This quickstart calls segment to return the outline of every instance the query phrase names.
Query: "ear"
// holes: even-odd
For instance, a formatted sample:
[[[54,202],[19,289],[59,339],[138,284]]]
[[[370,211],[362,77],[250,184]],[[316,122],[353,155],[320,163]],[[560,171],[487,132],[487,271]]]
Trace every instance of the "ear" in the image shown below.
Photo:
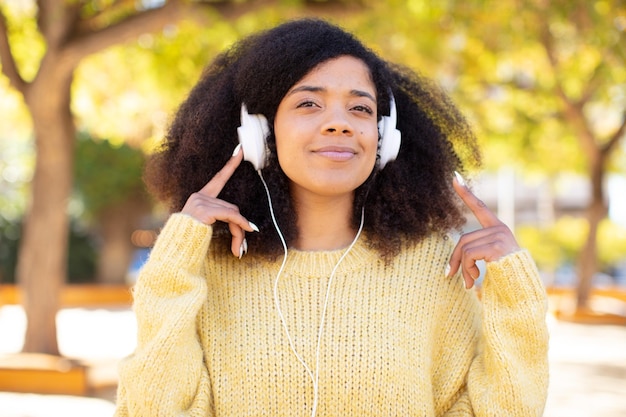
[[[269,134],[269,128],[267,120],[264,115],[258,114],[250,115],[247,111],[245,104],[241,105],[241,124],[237,129],[238,137],[244,153],[244,159],[252,164],[257,171],[265,167],[269,152],[266,143],[266,139]]]

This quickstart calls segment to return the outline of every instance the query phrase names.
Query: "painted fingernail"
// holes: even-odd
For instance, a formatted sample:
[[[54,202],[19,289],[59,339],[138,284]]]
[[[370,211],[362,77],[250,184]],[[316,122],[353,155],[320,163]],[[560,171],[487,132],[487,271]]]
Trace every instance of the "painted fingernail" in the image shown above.
[[[445,276],[448,277],[450,276],[451,267],[448,263],[445,268]]]
[[[232,154],[232,157],[234,157],[238,155],[241,150],[241,144],[238,144],[234,150]]]
[[[459,185],[464,186],[466,185],[465,182],[464,178],[461,175],[461,174],[456,171],[454,171],[455,176]]]
[[[245,237],[241,245],[240,246],[239,254],[239,258],[240,260],[243,256],[243,255],[247,253],[248,249],[248,246]]]
[[[250,227],[254,230],[252,231],[259,232],[259,228],[253,223],[249,221],[249,223]]]

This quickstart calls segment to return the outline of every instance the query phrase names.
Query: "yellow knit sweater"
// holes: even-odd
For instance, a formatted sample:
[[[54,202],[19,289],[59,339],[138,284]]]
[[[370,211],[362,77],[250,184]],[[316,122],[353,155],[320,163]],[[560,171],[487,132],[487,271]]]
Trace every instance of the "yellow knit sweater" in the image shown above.
[[[465,290],[461,277],[446,278],[444,271],[454,244],[448,239],[433,237],[407,247],[387,265],[361,238],[343,261],[334,277],[320,349],[318,416],[541,416],[547,392],[547,341],[545,292],[532,260],[526,250],[515,253],[488,265],[480,302],[474,291]],[[273,284],[281,262],[272,263],[250,257],[218,256],[209,250],[213,229],[179,213],[169,218],[134,289],[134,307],[138,322],[137,352],[121,362],[116,416],[310,416],[313,399],[313,386],[307,372],[291,351],[274,304]],[[278,289],[281,307],[295,347],[310,367],[314,368],[319,322],[330,273],[344,251],[310,252],[291,250]]]

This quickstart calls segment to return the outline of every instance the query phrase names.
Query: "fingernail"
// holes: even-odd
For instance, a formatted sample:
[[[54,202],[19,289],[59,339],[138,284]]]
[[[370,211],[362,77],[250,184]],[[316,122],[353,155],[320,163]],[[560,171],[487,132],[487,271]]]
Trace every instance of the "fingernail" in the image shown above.
[[[239,258],[240,260],[243,256],[243,255],[247,253],[248,247],[245,237],[241,245],[240,246],[239,254]]]
[[[463,281],[464,286],[465,284],[465,289],[469,291],[470,290],[471,290],[474,285],[474,282],[468,282],[464,280]]]
[[[451,269],[450,265],[448,264],[447,263],[445,270],[445,276],[448,277],[449,277]]]
[[[254,230],[252,231],[259,232],[259,228],[253,223],[249,221],[249,223],[250,227]]]
[[[464,186],[466,185],[465,182],[464,178],[461,175],[461,174],[456,171],[454,171],[455,176],[459,185]]]
[[[237,156],[241,150],[241,144],[238,144],[234,150],[232,154],[232,157]]]

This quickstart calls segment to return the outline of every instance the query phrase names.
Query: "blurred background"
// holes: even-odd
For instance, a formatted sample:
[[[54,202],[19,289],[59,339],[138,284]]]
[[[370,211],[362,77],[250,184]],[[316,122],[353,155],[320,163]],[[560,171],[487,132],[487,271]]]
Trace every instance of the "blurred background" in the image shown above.
[[[532,252],[550,295],[553,377],[547,416],[626,416],[626,118],[626,3],[622,0],[388,0],[0,0],[0,416],[17,416],[25,395],[41,393],[40,401],[54,401],[69,390],[31,387],[32,375],[21,386],[12,371],[31,368],[43,357],[57,370],[58,360],[78,358],[87,365],[87,381],[77,397],[100,399],[110,408],[114,390],[116,360],[132,351],[135,333],[128,292],[168,212],[145,192],[141,176],[144,160],[159,146],[170,118],[210,60],[241,37],[295,17],[320,16],[351,30],[382,57],[409,67],[439,83],[451,95],[474,126],[483,151],[482,167],[470,176],[475,192],[514,230],[521,244]],[[47,402],[43,415],[55,415]],[[581,404],[596,410],[588,415]]]

